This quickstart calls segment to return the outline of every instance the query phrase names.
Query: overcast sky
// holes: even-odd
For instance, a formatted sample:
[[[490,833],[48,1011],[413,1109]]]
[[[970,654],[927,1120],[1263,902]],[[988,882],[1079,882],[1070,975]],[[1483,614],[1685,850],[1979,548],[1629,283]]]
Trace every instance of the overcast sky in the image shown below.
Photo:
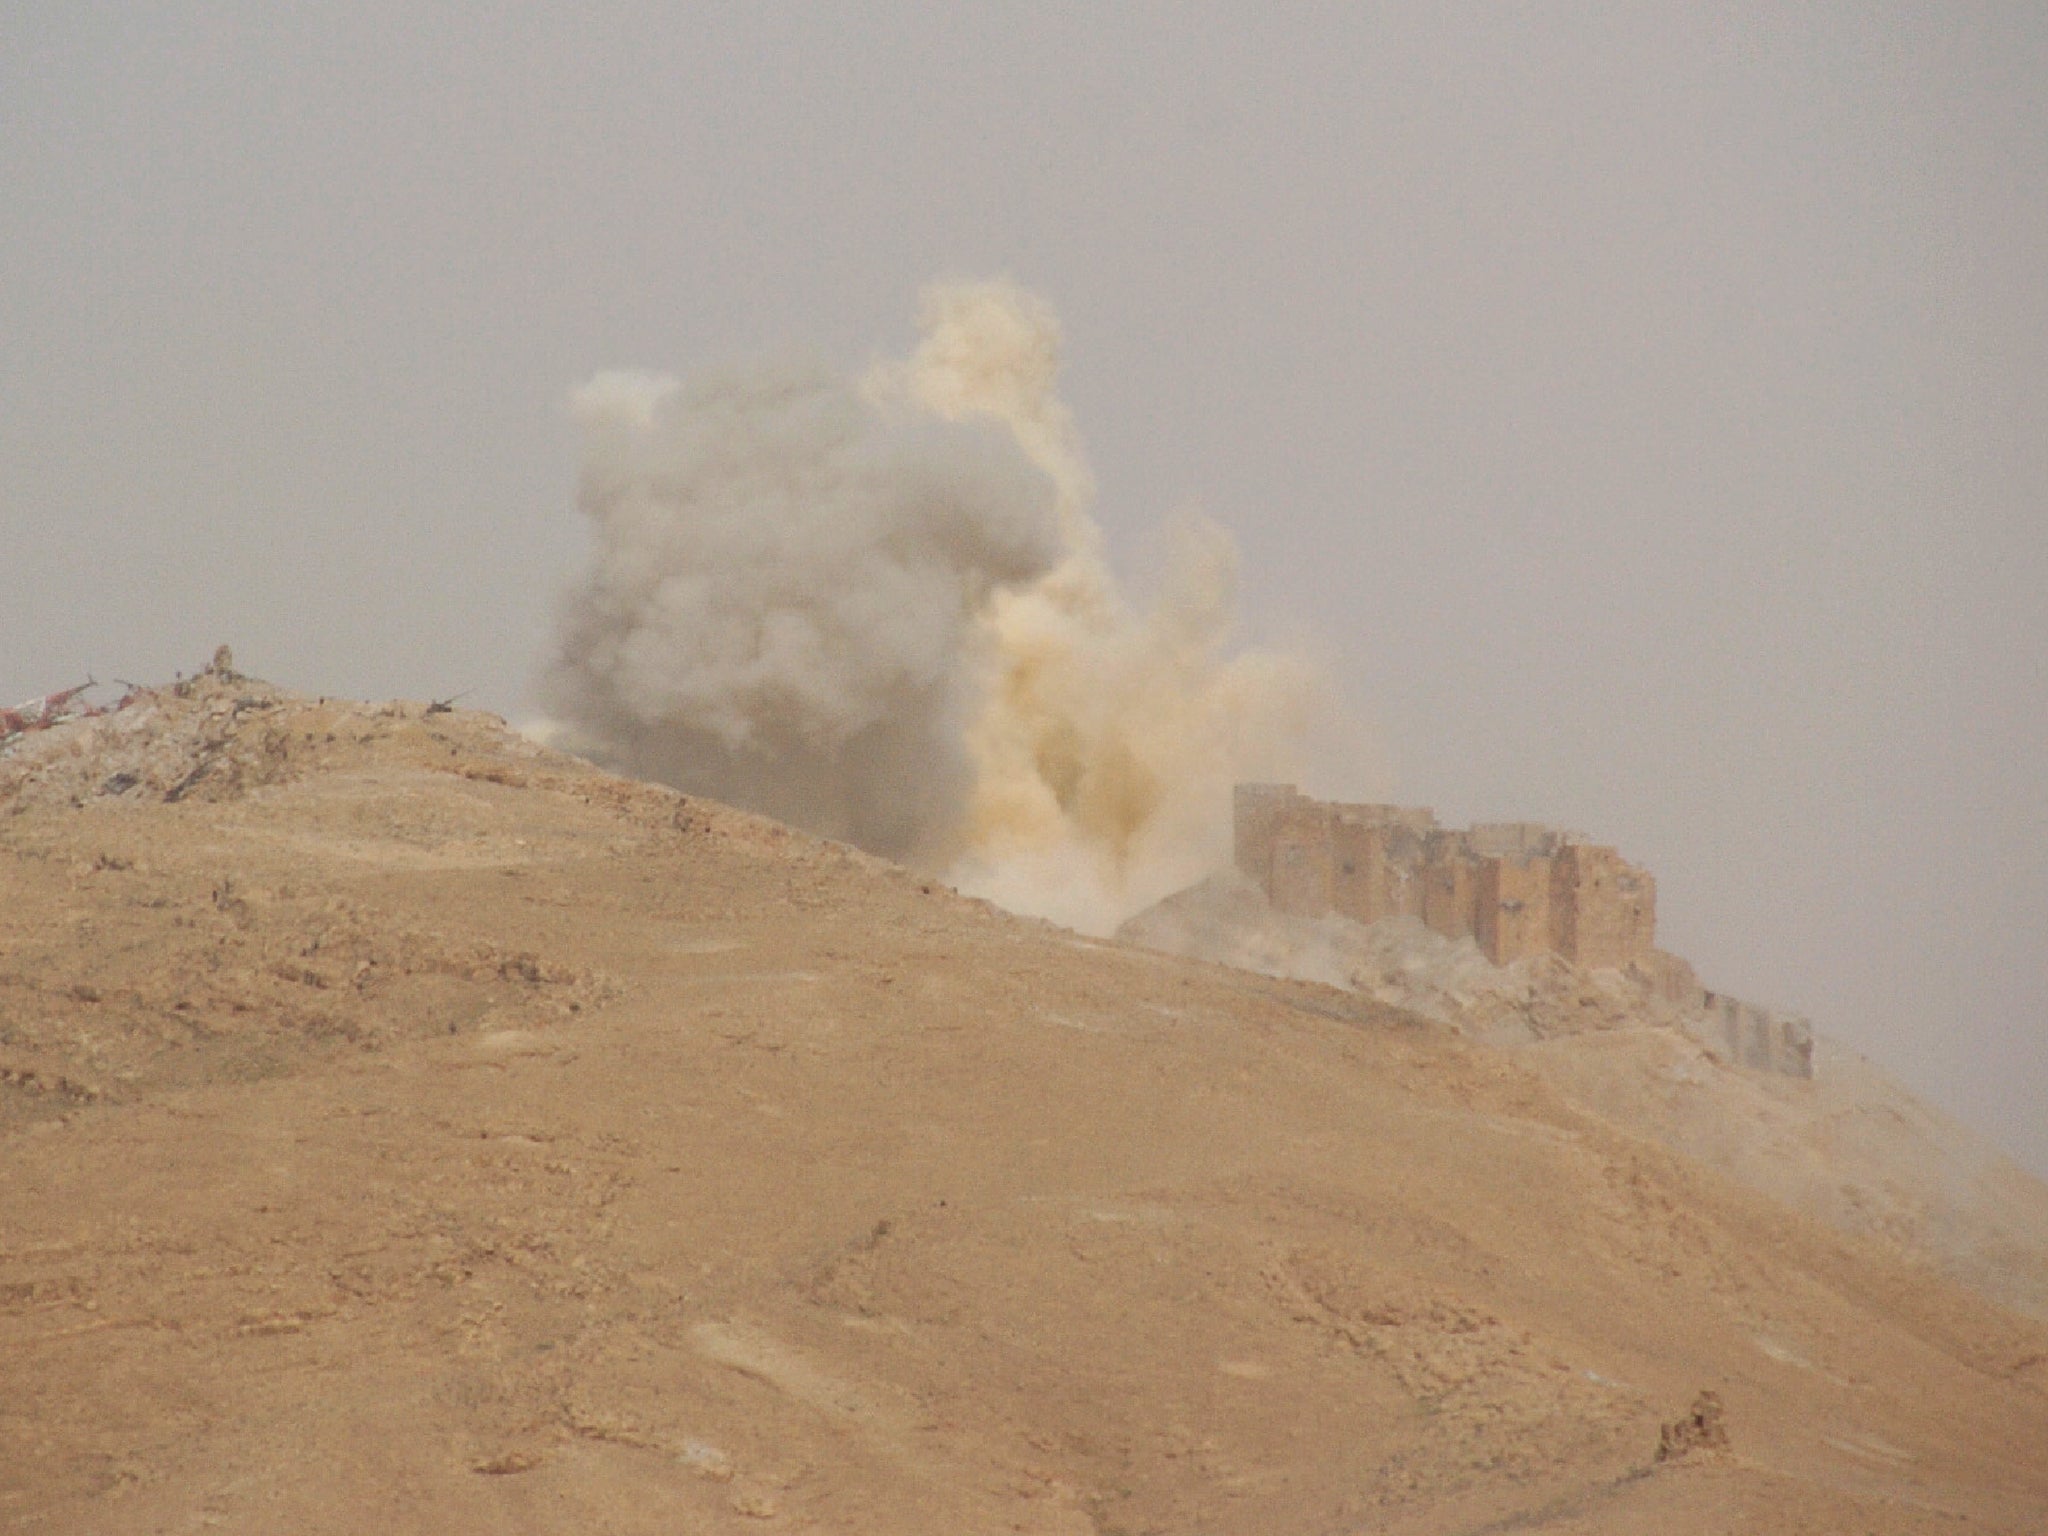
[[[909,346],[918,290],[934,277],[1011,275],[1055,304],[1068,332],[1066,390],[1092,454],[1114,553],[1142,582],[1165,515],[1198,507],[1241,542],[1249,634],[1316,645],[1393,767],[1397,794],[1453,820],[1535,818],[1580,827],[1658,874],[1662,937],[1716,988],[1803,1011],[2048,1172],[2048,7],[2015,5],[734,4],[109,6],[9,0],[0,31],[0,703],[94,676],[164,681],[229,640],[244,668],[306,692],[471,698],[517,718],[586,533],[575,511],[567,392],[600,367],[691,368],[794,343],[851,367]]]

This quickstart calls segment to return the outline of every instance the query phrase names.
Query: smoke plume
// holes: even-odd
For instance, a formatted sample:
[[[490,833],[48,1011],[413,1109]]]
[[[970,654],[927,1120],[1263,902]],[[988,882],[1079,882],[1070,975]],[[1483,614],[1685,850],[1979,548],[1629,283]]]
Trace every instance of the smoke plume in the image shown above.
[[[1315,686],[1299,658],[1233,648],[1235,552],[1220,529],[1183,525],[1161,594],[1142,611],[1122,595],[1107,565],[1079,435],[1056,390],[1060,332],[1044,301],[1006,283],[941,286],[927,293],[916,352],[849,382],[815,366],[753,367],[686,383],[658,375],[602,374],[574,397],[584,447],[579,503],[593,525],[593,558],[566,598],[557,655],[541,680],[544,705],[598,756],[624,770],[745,806],[934,870],[1002,904],[1099,932],[1227,858],[1230,784],[1292,771]]]

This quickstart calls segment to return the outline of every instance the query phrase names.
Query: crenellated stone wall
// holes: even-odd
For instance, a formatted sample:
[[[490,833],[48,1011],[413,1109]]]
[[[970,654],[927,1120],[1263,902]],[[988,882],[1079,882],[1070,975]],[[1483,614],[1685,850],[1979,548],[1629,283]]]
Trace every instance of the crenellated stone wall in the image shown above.
[[[1489,959],[1502,964],[1549,950],[1584,965],[1625,968],[1653,950],[1655,917],[1654,881],[1647,873],[1577,835],[1534,823],[1480,824],[1466,831],[1442,828],[1428,809],[1315,801],[1286,784],[1246,784],[1236,791],[1236,859],[1239,870],[1261,885],[1277,910],[1312,917],[1333,911],[1367,925],[1390,916],[1412,915],[1446,937],[1472,936]]]
[[[1536,823],[1481,823],[1467,830],[1443,828],[1428,809],[1315,801],[1286,784],[1243,784],[1235,797],[1235,856],[1238,869],[1261,887],[1275,910],[1310,919],[1333,912],[1366,925],[1391,917],[1413,916],[1447,939],[1471,937],[1489,960],[1500,965],[1551,952],[1581,967],[1620,970],[1648,995],[1676,1009],[1701,1043],[1733,1065],[1798,1077],[1812,1077],[1812,1031],[1804,1019],[1703,990],[1690,963],[1655,946],[1656,894],[1653,876],[1579,834]]]
[[[1552,912],[1557,950],[1584,966],[1625,968],[1654,948],[1655,886],[1648,873],[1622,860],[1613,849],[1580,842],[1565,842],[1552,858]]]

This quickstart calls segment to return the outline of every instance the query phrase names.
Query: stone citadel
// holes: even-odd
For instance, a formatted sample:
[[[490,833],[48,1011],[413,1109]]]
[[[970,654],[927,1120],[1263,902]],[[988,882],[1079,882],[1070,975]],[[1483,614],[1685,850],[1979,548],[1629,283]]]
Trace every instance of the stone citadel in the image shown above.
[[[1412,917],[1446,939],[1469,939],[1497,966],[1551,953],[1583,969],[1615,969],[1688,1017],[1697,1032],[1738,1065],[1810,1077],[1813,1040],[1806,1020],[1705,990],[1688,962],[1655,946],[1656,886],[1652,874],[1579,834],[1536,823],[1481,823],[1464,830],[1442,827],[1428,808],[1317,801],[1286,784],[1238,784],[1234,802],[1235,863],[1279,913],[1311,919],[1332,913],[1366,926],[1393,917]]]

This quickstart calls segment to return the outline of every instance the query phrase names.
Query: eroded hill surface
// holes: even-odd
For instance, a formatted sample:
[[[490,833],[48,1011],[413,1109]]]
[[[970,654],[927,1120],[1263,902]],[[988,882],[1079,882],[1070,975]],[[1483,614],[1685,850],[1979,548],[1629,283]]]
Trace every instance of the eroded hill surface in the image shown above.
[[[848,850],[536,750],[484,715],[306,700],[223,674],[19,742],[0,764],[0,1531],[1226,1532],[2037,1531],[2048,1503],[2048,1332],[1866,1240],[1826,1228],[1573,1104],[1513,1056],[1356,995],[1079,939],[999,913]]]
[[[1573,1105],[1630,1134],[1641,1135],[1844,1231],[1875,1238],[2012,1309],[2048,1322],[2048,1189],[1985,1140],[1918,1099],[1871,1062],[1830,1038],[1808,1034],[1798,1058],[1778,1061],[1749,1049],[1733,1050],[1719,1019],[1658,996],[1620,969],[1576,966],[1554,953],[1537,953],[1504,966],[1491,965],[1470,939],[1448,940],[1406,916],[1363,925],[1333,913],[1310,919],[1276,911],[1253,883],[1228,872],[1174,895],[1122,925],[1118,938],[1165,952],[1210,958],[1260,973],[1319,981],[1426,1017],[1465,1037],[1511,1051]]]

